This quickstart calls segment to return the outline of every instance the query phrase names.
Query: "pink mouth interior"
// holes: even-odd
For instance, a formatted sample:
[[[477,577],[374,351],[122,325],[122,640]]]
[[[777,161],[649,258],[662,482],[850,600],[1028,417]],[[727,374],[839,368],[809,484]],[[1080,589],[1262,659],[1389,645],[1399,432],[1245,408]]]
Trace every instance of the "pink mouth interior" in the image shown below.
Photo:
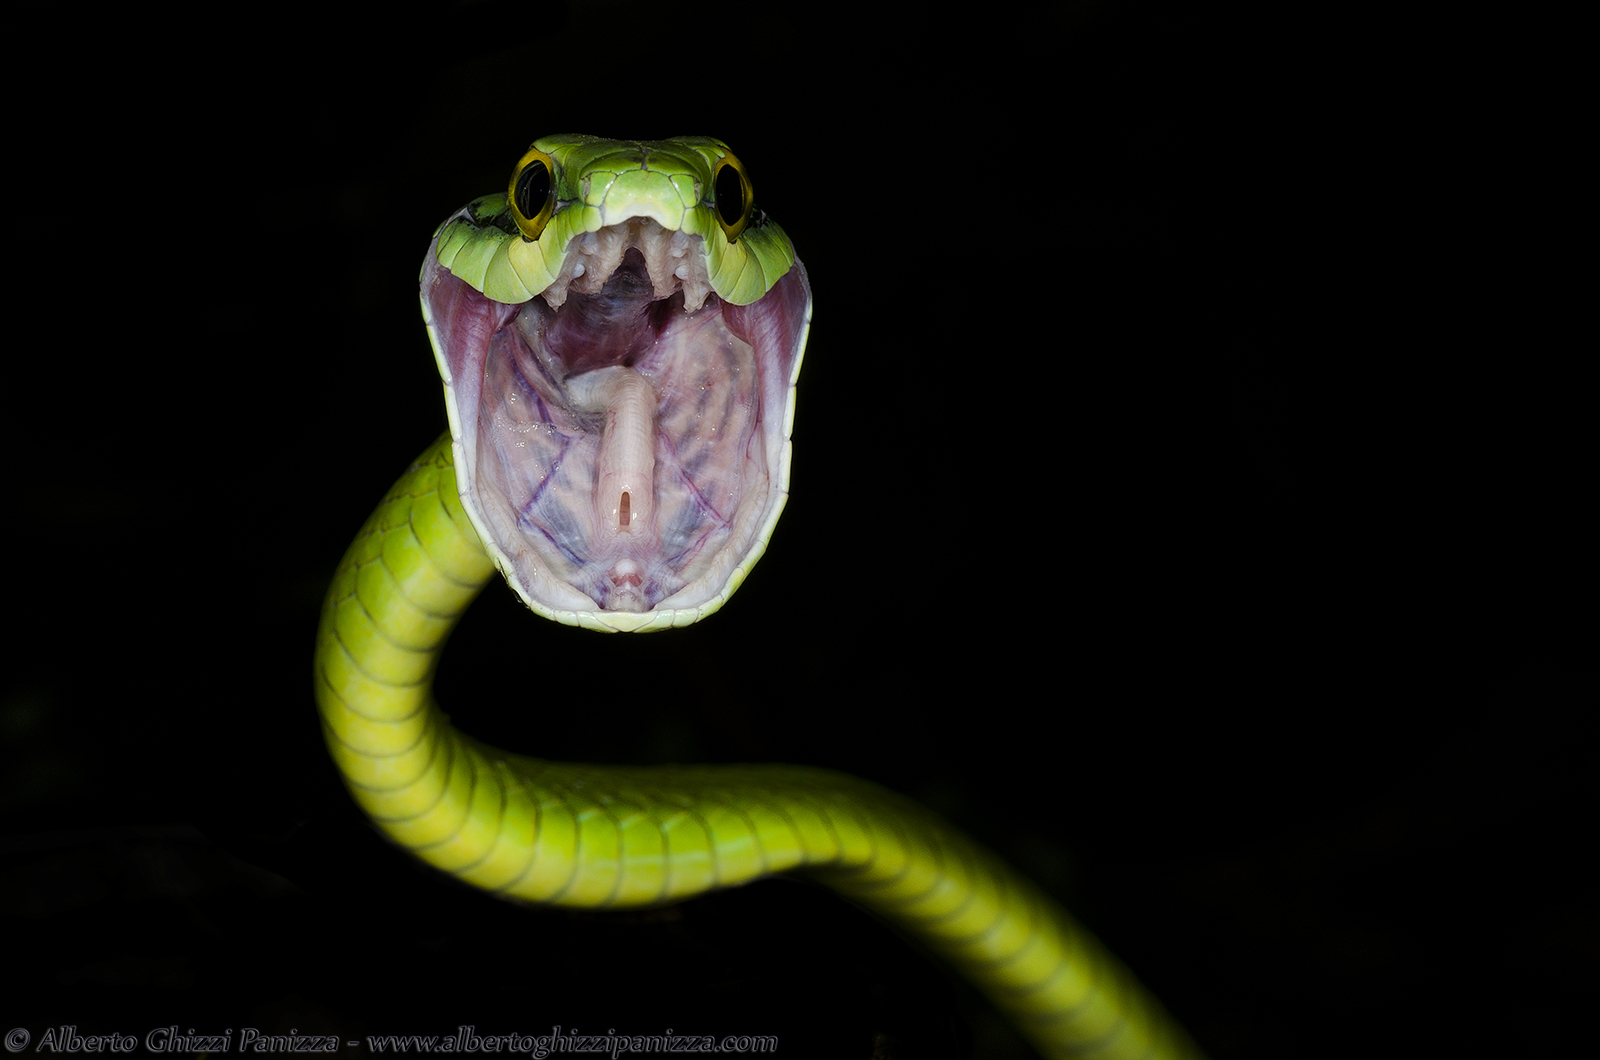
[[[522,582],[520,591],[552,609],[632,611],[696,605],[719,592],[745,554],[761,546],[760,535],[783,496],[780,472],[786,459],[785,407],[810,293],[798,264],[763,298],[747,307],[728,305],[712,294],[696,312],[685,312],[682,290],[661,298],[639,250],[630,248],[597,294],[571,290],[557,309],[539,296],[517,307],[494,303],[431,262],[423,284],[453,386],[467,468],[456,468],[469,508]]]

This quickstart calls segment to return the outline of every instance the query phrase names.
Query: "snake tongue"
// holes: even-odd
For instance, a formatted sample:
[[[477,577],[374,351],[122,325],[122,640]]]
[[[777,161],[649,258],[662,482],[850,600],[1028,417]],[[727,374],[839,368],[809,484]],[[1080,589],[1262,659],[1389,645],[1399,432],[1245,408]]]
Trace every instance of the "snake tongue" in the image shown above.
[[[804,339],[810,292],[798,263],[760,300],[742,308],[708,296],[691,312],[671,239],[645,240],[603,228],[587,267],[572,272],[564,290],[514,306],[492,301],[428,257],[422,290],[450,406],[458,484],[464,505],[488,551],[530,608],[557,620],[606,628],[654,628],[691,622],[719,606],[759,555],[787,495],[790,395]],[[615,263],[601,284],[594,275],[615,251]]]

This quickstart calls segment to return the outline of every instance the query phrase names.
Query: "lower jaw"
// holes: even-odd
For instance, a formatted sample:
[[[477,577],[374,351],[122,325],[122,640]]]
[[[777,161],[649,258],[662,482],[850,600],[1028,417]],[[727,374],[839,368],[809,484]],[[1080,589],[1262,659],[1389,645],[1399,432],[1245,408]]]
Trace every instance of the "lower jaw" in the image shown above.
[[[499,483],[517,525],[507,553],[538,552],[545,577],[566,585],[560,596],[580,593],[594,610],[640,612],[654,610],[718,567],[721,549],[746,547],[749,502],[765,504],[769,474],[760,440],[762,395],[755,351],[729,328],[721,302],[712,297],[698,314],[685,313],[679,296],[658,300],[637,273],[620,273],[599,296],[571,296],[558,311],[530,302],[491,353],[479,421],[478,457],[504,461],[498,472],[480,468],[475,481]]]

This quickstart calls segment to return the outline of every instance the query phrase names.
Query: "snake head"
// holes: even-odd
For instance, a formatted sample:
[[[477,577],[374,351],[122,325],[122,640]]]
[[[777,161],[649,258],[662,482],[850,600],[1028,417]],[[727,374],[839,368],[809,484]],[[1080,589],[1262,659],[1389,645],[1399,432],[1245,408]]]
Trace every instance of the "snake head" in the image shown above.
[[[515,168],[507,192],[479,198],[448,219],[436,233],[421,273],[422,307],[445,390],[458,488],[464,506],[488,554],[531,610],[556,621],[603,630],[647,630],[686,625],[713,612],[734,592],[764,550],[788,495],[793,396],[810,320],[810,287],[788,237],[755,206],[749,175],[723,143],[706,137],[636,143],[567,135],[537,140]]]

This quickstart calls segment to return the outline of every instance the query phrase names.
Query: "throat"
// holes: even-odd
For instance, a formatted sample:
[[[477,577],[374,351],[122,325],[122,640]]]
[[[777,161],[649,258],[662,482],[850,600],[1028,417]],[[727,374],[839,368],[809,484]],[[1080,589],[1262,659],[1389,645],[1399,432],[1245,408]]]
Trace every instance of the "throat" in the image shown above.
[[[632,249],[597,294],[571,294],[557,310],[545,303],[542,312],[535,301],[521,315],[540,317],[536,324],[551,353],[569,376],[617,365],[631,366],[657,342],[664,327],[675,313],[682,313],[681,293],[658,299],[638,250]],[[525,333],[534,320],[523,321]]]

